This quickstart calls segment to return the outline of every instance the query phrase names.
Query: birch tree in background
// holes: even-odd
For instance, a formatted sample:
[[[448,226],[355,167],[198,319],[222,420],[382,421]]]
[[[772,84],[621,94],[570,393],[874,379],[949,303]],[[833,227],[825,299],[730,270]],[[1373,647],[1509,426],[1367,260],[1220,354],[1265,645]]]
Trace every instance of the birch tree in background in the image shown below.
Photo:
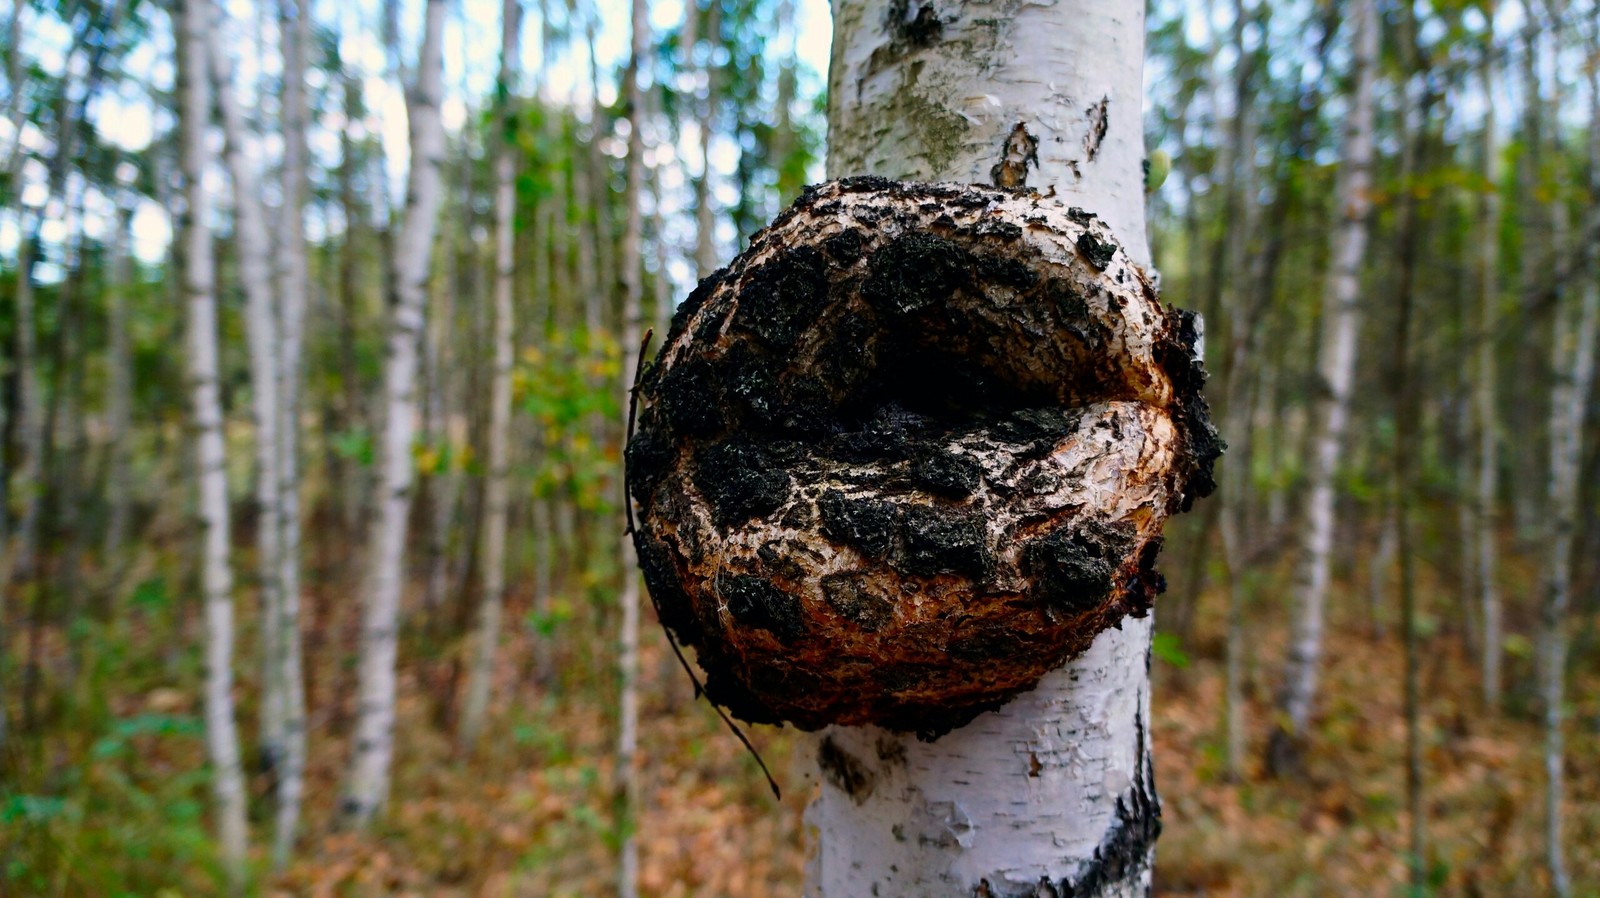
[[[485,487],[485,515],[480,545],[482,594],[480,600],[477,639],[461,726],[461,742],[470,749],[480,733],[490,699],[496,650],[500,634],[505,586],[507,520],[509,507],[509,442],[514,329],[512,296],[515,236],[516,113],[511,100],[519,58],[521,9],[519,0],[504,0],[502,8],[502,36],[500,69],[495,90],[497,121],[495,160],[495,279],[493,287],[493,351],[487,443],[487,481]]]
[[[632,379],[641,342],[643,285],[642,272],[644,145],[644,93],[641,85],[650,32],[646,0],[632,0],[630,57],[623,77],[629,128],[624,206],[626,217],[622,248],[622,279],[624,289],[621,336],[622,422],[625,428],[629,418]],[[639,868],[638,847],[633,820],[638,808],[638,783],[634,765],[638,739],[639,696],[638,691],[640,603],[639,577],[633,542],[626,537],[619,541],[622,582],[620,596],[621,614],[618,663],[620,684],[619,731],[617,746],[617,819],[622,837],[618,875],[618,898],[637,898]],[[624,483],[622,501],[630,502]]]
[[[1593,377],[1595,344],[1600,322],[1600,252],[1591,241],[1584,241],[1579,271],[1583,273],[1576,303],[1569,301],[1570,292],[1558,285],[1552,335],[1550,433],[1543,600],[1541,604],[1541,634],[1538,665],[1545,726],[1544,764],[1547,781],[1545,816],[1546,861],[1553,893],[1564,898],[1573,892],[1563,848],[1565,683],[1567,646],[1566,624],[1572,599],[1573,547],[1583,495],[1579,485],[1584,418]],[[1592,61],[1588,68],[1590,103],[1588,192],[1590,207],[1600,206],[1600,77]],[[1591,37],[1590,58],[1600,51],[1599,33]],[[1591,25],[1600,32],[1600,21]]]
[[[251,390],[252,415],[255,427],[256,495],[259,519],[256,527],[260,598],[261,686],[259,752],[262,767],[275,779],[282,758],[285,735],[285,690],[278,661],[281,649],[281,517],[278,428],[280,423],[278,355],[280,347],[277,304],[273,296],[272,253],[254,160],[248,152],[247,126],[233,85],[225,10],[213,4],[213,21],[207,32],[211,77],[225,137],[224,158],[232,186],[235,243],[240,283],[246,299],[246,324]]]
[[[272,856],[274,869],[282,869],[289,859],[300,817],[307,749],[300,613],[301,604],[300,395],[304,379],[302,362],[309,276],[303,219],[307,195],[307,121],[306,76],[313,0],[278,0],[279,37],[282,60],[281,128],[284,144],[282,174],[283,200],[279,210],[276,277],[280,341],[276,362],[278,407],[277,496],[280,523],[276,654],[266,660],[276,671],[275,680],[280,690],[281,734],[276,780],[277,796]]]
[[[1286,774],[1298,766],[1300,745],[1308,730],[1316,692],[1324,638],[1324,613],[1330,576],[1330,559],[1335,527],[1334,477],[1340,464],[1356,362],[1362,266],[1368,237],[1373,153],[1373,95],[1378,46],[1375,0],[1352,0],[1352,89],[1341,147],[1337,204],[1339,222],[1332,235],[1332,269],[1325,289],[1318,363],[1319,380],[1312,411],[1314,434],[1307,478],[1307,495],[1288,660],[1277,702],[1280,718],[1268,744],[1268,769]]]
[[[417,412],[418,341],[423,330],[427,280],[441,199],[441,167],[446,147],[440,109],[442,97],[442,35],[446,9],[445,0],[427,0],[424,27],[414,81],[407,92],[410,157],[407,193],[400,233],[391,260],[389,315],[383,377],[383,423],[377,449],[377,489],[360,645],[358,706],[349,776],[340,810],[342,824],[364,827],[385,804],[389,785],[395,721],[397,638],[400,599],[404,581],[404,552],[415,474],[412,452]]]
[[[717,269],[714,202],[712,195],[711,143],[715,127],[718,101],[718,68],[714,62],[721,34],[721,3],[711,1],[706,12],[706,63],[694,68],[696,82],[704,78],[707,99],[699,108],[698,126],[700,175],[694,182],[696,233],[695,256],[697,277],[704,278]],[[694,15],[686,15],[686,23],[695,19]],[[694,0],[688,0],[688,6],[695,6]]]
[[[246,802],[232,696],[233,580],[229,557],[230,529],[220,389],[213,247],[208,221],[210,206],[203,179],[209,158],[206,144],[211,98],[208,82],[207,41],[214,22],[211,0],[181,0],[177,7],[180,143],[179,148],[185,204],[181,223],[189,388],[195,438],[202,581],[206,624],[206,677],[204,711],[220,856],[232,889],[239,892],[245,879],[247,842]]]
[[[1482,145],[1484,185],[1479,194],[1478,211],[1479,328],[1473,396],[1478,432],[1475,513],[1476,582],[1482,619],[1482,686],[1484,705],[1491,711],[1499,707],[1501,695],[1502,621],[1496,566],[1498,522],[1496,503],[1498,490],[1499,456],[1498,421],[1495,405],[1497,369],[1494,341],[1498,320],[1500,213],[1498,169],[1500,152],[1496,94],[1498,78],[1492,49],[1496,4],[1491,0],[1484,12],[1488,19],[1485,51],[1480,66],[1484,103]]]
[[[1086,652],[998,710],[929,744],[870,727],[832,728],[827,738],[879,784],[867,795],[849,795],[826,777],[808,818],[819,834],[806,894],[815,897],[1012,894],[1019,885],[1055,894],[1055,883],[1070,879],[1078,896],[1138,895],[1149,890],[1157,809],[1150,776],[1148,655],[1152,620],[1128,618],[1100,634]],[[1144,5],[1068,0],[1051,6],[969,2],[959,7],[903,6],[903,18],[868,0],[836,0],[827,167],[831,177],[870,173],[900,179],[1026,185],[1099,215],[1137,264],[1148,265],[1142,188]]]

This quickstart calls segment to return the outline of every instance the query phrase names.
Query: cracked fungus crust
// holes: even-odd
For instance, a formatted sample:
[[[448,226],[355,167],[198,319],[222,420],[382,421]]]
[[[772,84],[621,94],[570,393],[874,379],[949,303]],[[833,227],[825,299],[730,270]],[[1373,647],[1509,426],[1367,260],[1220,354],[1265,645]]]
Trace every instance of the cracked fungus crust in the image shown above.
[[[628,487],[640,510],[634,536],[644,576],[665,625],[697,652],[709,697],[742,719],[802,726],[872,723],[933,738],[1028,689],[1128,615],[1143,616],[1165,584],[1154,568],[1164,519],[1212,490],[1212,463],[1222,449],[1200,393],[1205,374],[1196,355],[1197,325],[1189,313],[1161,306],[1149,282],[1095,216],[1029,193],[861,178],[811,188],[729,267],[704,280],[678,310],[660,357],[638,384],[638,427],[627,449]]]

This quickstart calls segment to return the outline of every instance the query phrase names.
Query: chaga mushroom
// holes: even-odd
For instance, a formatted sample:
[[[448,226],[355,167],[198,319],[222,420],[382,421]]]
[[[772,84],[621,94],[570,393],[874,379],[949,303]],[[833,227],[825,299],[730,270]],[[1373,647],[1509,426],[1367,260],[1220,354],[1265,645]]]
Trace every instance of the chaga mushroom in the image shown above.
[[[870,723],[934,738],[1034,685],[1128,615],[1143,616],[1165,584],[1154,566],[1164,520],[1213,489],[1212,466],[1222,447],[1208,417],[1194,316],[1160,304],[1151,283],[1094,216],[1033,194],[978,187],[850,179],[810,189],[727,268],[706,279],[679,309],[658,360],[637,383],[638,426],[627,448],[628,488],[639,509],[634,538],[643,574],[666,627],[697,652],[708,696],[741,719],[802,727]]]

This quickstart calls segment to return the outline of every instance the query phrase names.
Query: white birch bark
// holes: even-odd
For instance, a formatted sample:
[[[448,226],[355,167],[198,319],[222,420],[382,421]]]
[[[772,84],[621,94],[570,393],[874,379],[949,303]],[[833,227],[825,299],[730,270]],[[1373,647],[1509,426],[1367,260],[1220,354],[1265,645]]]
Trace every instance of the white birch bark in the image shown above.
[[[237,892],[244,883],[247,845],[246,802],[232,696],[233,580],[229,557],[230,531],[220,391],[213,246],[208,222],[211,207],[202,179],[209,157],[206,144],[211,101],[207,68],[207,35],[213,24],[211,0],[184,0],[178,7],[180,94],[180,151],[185,203],[182,224],[184,294],[186,307],[188,376],[195,435],[199,518],[201,537],[201,579],[206,621],[206,678],[204,708],[220,856],[232,888]]]
[[[518,62],[521,9],[519,0],[504,0],[502,11],[502,53],[497,89],[499,127],[495,161],[495,279],[493,287],[493,353],[487,445],[487,481],[485,485],[485,515],[480,547],[482,589],[475,649],[465,702],[460,735],[463,746],[470,748],[480,734],[490,699],[496,649],[499,638],[505,587],[506,537],[509,502],[509,441],[514,330],[512,292],[514,270],[515,182],[514,110],[511,95]]]
[[[1502,623],[1500,598],[1496,578],[1497,557],[1498,428],[1495,401],[1497,374],[1494,341],[1498,319],[1500,202],[1498,192],[1499,140],[1496,109],[1497,80],[1493,53],[1485,53],[1481,73],[1485,106],[1482,145],[1485,185],[1479,200],[1479,329],[1473,398],[1478,430],[1475,512],[1476,579],[1482,618],[1482,689],[1485,707],[1491,710],[1499,707],[1501,693]],[[1486,8],[1493,34],[1494,4]]]
[[[224,9],[212,3],[212,19],[206,34],[214,101],[219,112],[225,138],[224,159],[232,187],[235,238],[241,286],[245,295],[252,412],[256,433],[256,472],[255,493],[258,506],[257,545],[260,588],[261,687],[259,751],[263,765],[275,779],[283,754],[285,710],[284,687],[278,662],[281,643],[280,551],[282,531],[279,482],[278,314],[273,294],[272,255],[259,181],[248,151],[247,125],[234,90]]]
[[[1342,142],[1337,205],[1339,221],[1333,233],[1332,266],[1324,295],[1321,343],[1318,356],[1319,384],[1313,415],[1314,427],[1290,647],[1278,704],[1287,721],[1290,744],[1303,738],[1310,723],[1323,648],[1324,614],[1335,525],[1334,477],[1341,459],[1356,361],[1362,267],[1368,235],[1373,151],[1373,89],[1377,56],[1377,26],[1374,0],[1352,0],[1353,84]]]
[[[621,336],[621,388],[624,432],[627,423],[630,393],[641,338],[642,318],[642,201],[644,170],[644,95],[641,83],[650,30],[646,0],[632,0],[630,62],[624,77],[630,125],[624,202],[626,215],[622,254],[624,296]],[[619,540],[622,581],[619,599],[621,609],[618,664],[620,685],[617,757],[619,815],[617,821],[623,828],[618,875],[618,898],[638,898],[638,845],[633,823],[637,813],[639,792],[635,762],[638,739],[639,697],[638,693],[640,594],[635,549],[631,537]],[[622,501],[629,501],[624,484]]]
[[[440,110],[442,91],[442,36],[446,7],[444,0],[428,0],[416,76],[407,96],[411,158],[404,214],[392,261],[390,314],[383,381],[385,415],[378,448],[378,487],[362,625],[357,716],[350,770],[339,816],[345,825],[364,826],[385,805],[389,785],[395,722],[397,635],[400,599],[404,583],[404,549],[415,474],[412,452],[416,427],[418,346],[441,192],[441,166],[446,146]]]
[[[1150,618],[1101,633],[1087,652],[999,710],[928,744],[872,728],[833,728],[824,736],[823,749],[846,752],[877,782],[871,793],[853,798],[826,776],[807,816],[818,836],[805,894],[815,897],[1052,894],[1065,885],[1081,896],[1141,895],[1148,892],[1157,814],[1148,743]],[[905,18],[886,16],[886,5],[859,0],[835,0],[829,119],[829,175],[877,174],[904,179],[995,183],[1000,175],[1094,212],[1110,225],[1136,263],[1148,266],[1142,186],[1143,4],[1071,0],[1031,6],[1012,3],[908,4]],[[1019,122],[1037,145],[1036,160],[1012,133]]]
[[[284,199],[279,211],[277,288],[280,304],[280,342],[275,371],[278,382],[278,481],[276,485],[281,533],[279,547],[277,653],[269,662],[275,666],[281,695],[281,735],[272,859],[275,870],[284,868],[291,854],[300,816],[307,748],[300,620],[301,594],[301,543],[299,439],[303,347],[309,276],[303,220],[307,183],[307,105],[305,83],[312,0],[279,0],[278,17],[283,63],[281,113],[284,150],[282,178]]]
[[[1547,781],[1545,816],[1546,862],[1553,893],[1564,898],[1573,893],[1563,849],[1564,759],[1566,621],[1571,603],[1573,546],[1582,496],[1579,481],[1582,465],[1581,446],[1585,414],[1593,376],[1595,344],[1600,317],[1600,267],[1593,244],[1584,249],[1586,268],[1575,309],[1566,307],[1565,292],[1558,289],[1558,304],[1554,312],[1547,525],[1544,596],[1541,606],[1540,685],[1544,708],[1544,764]],[[1589,202],[1600,202],[1600,105],[1600,77],[1591,69],[1589,76],[1591,98]],[[1554,232],[1564,238],[1564,203],[1558,202]]]

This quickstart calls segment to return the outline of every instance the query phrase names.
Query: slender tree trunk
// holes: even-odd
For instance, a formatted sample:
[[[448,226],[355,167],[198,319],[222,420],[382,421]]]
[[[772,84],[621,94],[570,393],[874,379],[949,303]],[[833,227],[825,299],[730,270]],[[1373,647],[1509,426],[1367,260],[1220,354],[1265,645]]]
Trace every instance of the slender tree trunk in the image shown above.
[[[1227,575],[1228,600],[1224,697],[1225,761],[1228,778],[1237,780],[1242,777],[1244,736],[1243,655],[1245,646],[1246,554],[1241,523],[1249,477],[1248,432],[1254,400],[1250,377],[1255,335],[1271,294],[1270,271],[1263,271],[1261,278],[1234,277],[1232,289],[1218,288],[1219,297],[1227,296],[1228,354],[1226,359],[1224,429],[1241,447],[1223,458],[1222,484],[1215,508]],[[1227,231],[1226,250],[1218,267],[1242,272],[1246,259],[1245,237],[1255,232],[1256,202],[1244,202],[1241,217],[1239,198],[1252,196],[1255,177],[1253,137],[1248,108],[1254,63],[1243,42],[1246,13],[1242,0],[1234,0],[1232,35],[1239,62],[1233,100],[1234,112],[1227,155],[1230,165],[1227,175],[1227,220],[1244,219]],[[1280,183],[1275,207],[1286,210],[1286,192]],[[1194,559],[1204,558],[1205,534],[1202,530]],[[1198,603],[1198,593],[1190,601],[1191,612]],[[1226,276],[1216,273],[1219,284]],[[1256,258],[1266,260],[1266,252]]]
[[[281,692],[282,736],[272,863],[280,871],[289,861],[299,821],[306,760],[305,688],[302,661],[301,609],[300,408],[305,320],[309,288],[308,260],[303,221],[307,184],[307,106],[305,82],[313,0],[279,0],[278,14],[283,63],[281,113],[284,144],[282,205],[280,209],[277,276],[281,319],[279,352],[276,361],[279,400],[277,497],[281,535],[279,542],[277,654],[268,661],[275,667]]]
[[[536,249],[534,271],[534,313],[532,317],[530,339],[548,364],[564,364],[564,360],[552,355],[550,337],[553,325],[558,333],[568,333],[561,304],[570,292],[560,288],[567,282],[567,247],[571,229],[556,227],[556,222],[565,218],[568,202],[555,151],[537,161],[550,180],[551,192],[537,208],[532,238]],[[553,680],[554,668],[548,625],[553,604],[555,552],[552,507],[557,498],[549,493],[534,496],[531,513],[534,544],[532,613],[528,618],[532,648],[531,681],[539,686],[547,685]],[[549,0],[539,0],[540,48],[537,94],[541,107],[548,110],[553,107],[548,94],[550,58],[554,50],[554,27],[549,14]],[[535,421],[534,462],[539,469],[546,465],[551,436],[544,421]],[[560,120],[547,111],[543,123],[544,145],[553,149],[560,145]]]
[[[642,257],[645,99],[641,83],[650,34],[646,0],[632,0],[630,61],[623,79],[630,125],[624,202],[626,218],[622,249],[624,299],[621,334],[622,348],[621,392],[624,428],[628,420],[632,381],[642,330]],[[617,772],[618,825],[623,829],[618,878],[618,898],[638,898],[638,843],[634,832],[639,793],[638,776],[634,768],[638,739],[639,697],[638,693],[640,594],[634,544],[629,538],[619,540],[621,568],[619,663],[620,696]],[[624,484],[622,501],[629,501]]]
[[[35,292],[32,277],[38,227],[36,220],[44,215],[42,210],[30,211],[18,203],[19,234],[14,309],[17,422],[21,435],[22,453],[15,472],[15,492],[20,494],[22,505],[0,575],[0,591],[8,592],[14,578],[32,578],[37,548],[45,435],[43,398],[37,369],[37,342],[35,316]],[[11,159],[10,183],[19,184],[22,172],[23,150],[19,143]],[[21,134],[21,103],[14,110],[13,124]],[[14,60],[21,54],[12,54]]]
[[[705,56],[707,62],[702,68],[706,84],[706,98],[698,120],[700,176],[694,181],[696,228],[695,258],[698,277],[703,278],[715,271],[718,266],[715,229],[715,202],[712,196],[713,176],[711,161],[711,143],[716,127],[718,102],[718,67],[713,63],[721,36],[721,2],[710,2],[707,9],[706,40],[708,45]]]
[[[1524,100],[1517,173],[1517,193],[1519,278],[1524,314],[1533,314],[1532,304],[1547,276],[1549,263],[1560,255],[1553,250],[1541,187],[1544,156],[1544,134],[1539,15],[1531,0],[1522,0],[1523,24],[1521,54]],[[1526,396],[1526,400],[1509,405],[1508,427],[1525,438],[1508,441],[1511,521],[1518,544],[1526,544],[1537,531],[1541,489],[1538,433],[1541,424],[1535,396]],[[1524,391],[1543,397],[1543,391],[1527,389],[1543,381],[1544,363],[1534,328],[1520,328],[1514,364]]]
[[[441,165],[445,150],[440,108],[442,89],[442,35],[446,6],[443,0],[429,0],[415,81],[407,96],[411,158],[404,218],[392,261],[391,287],[395,293],[390,304],[384,378],[385,419],[378,449],[379,478],[362,625],[358,708],[350,772],[339,816],[345,825],[365,826],[387,800],[394,738],[398,620],[404,576],[404,552],[415,471],[412,455],[417,409],[418,340],[423,328],[423,311],[441,193]]]
[[[107,521],[103,553],[105,566],[114,569],[119,567],[118,559],[127,539],[132,495],[130,429],[133,379],[129,329],[128,294],[132,288],[131,261],[128,244],[133,214],[132,208],[124,206],[117,210],[111,251],[112,265],[111,283],[108,293],[108,376],[105,403],[107,423],[108,458],[106,480]]]
[[[1493,52],[1484,52],[1481,70],[1485,108],[1482,141],[1484,187],[1480,193],[1478,208],[1479,315],[1476,354],[1476,376],[1472,392],[1478,431],[1475,513],[1476,578],[1482,617],[1482,687],[1484,704],[1491,712],[1499,708],[1501,697],[1502,620],[1500,596],[1496,579],[1498,518],[1496,512],[1499,468],[1498,425],[1495,400],[1497,377],[1494,337],[1498,328],[1500,211],[1498,169],[1500,153],[1496,111],[1497,78]],[[1492,1],[1486,11],[1490,21],[1491,49],[1495,6]]]
[[[826,776],[808,817],[819,833],[806,895],[824,897],[953,895],[1072,894],[1076,896],[1142,895],[1149,889],[1158,814],[1149,749],[1149,619],[1127,619],[1101,634],[1083,655],[1043,679],[1036,689],[929,744],[870,727],[830,729],[825,745],[854,758],[879,784],[869,795],[852,797]],[[936,18],[929,6],[913,22],[885,17],[881,5],[863,0],[835,0],[828,166],[833,177],[866,173],[909,179],[1028,185],[1093,212],[1108,224],[1137,263],[1147,265],[1142,182],[1143,6],[1070,0],[1050,6],[971,3]]]
[[[1426,813],[1423,800],[1418,615],[1412,523],[1412,508],[1416,488],[1413,471],[1414,457],[1424,451],[1419,431],[1420,410],[1414,372],[1412,336],[1418,262],[1423,223],[1414,183],[1424,166],[1435,94],[1426,78],[1419,77],[1416,21],[1410,9],[1401,9],[1400,39],[1403,60],[1402,156],[1398,180],[1401,191],[1397,225],[1398,257],[1398,282],[1394,291],[1398,312],[1392,348],[1392,398],[1396,427],[1396,450],[1392,454],[1392,500],[1396,548],[1399,562],[1399,602],[1403,648],[1403,713],[1405,725],[1405,787],[1407,811],[1407,862],[1413,894],[1422,894],[1426,887],[1425,825]]]
[[[456,202],[464,224],[442,240],[442,265],[428,299],[430,309],[423,342],[424,414],[424,439],[453,448],[457,358],[455,351],[457,301],[463,299],[477,310],[476,270],[471,209],[473,196],[471,152],[462,151],[455,169]],[[429,515],[425,565],[426,575],[422,604],[429,630],[434,632],[442,620],[455,573],[471,566],[452,557],[450,541],[456,525],[465,474],[462,465],[454,457],[444,469],[430,472],[423,482],[423,504]],[[470,371],[477,371],[478,365],[466,365]],[[476,435],[469,432],[467,443]]]
[[[262,688],[260,706],[259,761],[272,783],[277,784],[284,753],[286,706],[280,659],[282,636],[280,557],[282,532],[278,429],[280,422],[278,355],[280,348],[277,304],[273,298],[272,255],[258,178],[247,152],[246,124],[234,91],[224,9],[213,4],[212,22],[207,34],[211,79],[225,137],[224,158],[232,186],[239,277],[245,295],[252,410],[256,433],[256,499],[258,507],[257,536],[259,579]]]
[[[514,274],[516,129],[512,92],[518,61],[521,11],[519,0],[504,0],[501,66],[496,88],[499,125],[495,162],[495,258],[493,354],[487,445],[486,510],[481,544],[482,582],[476,649],[469,681],[460,734],[463,745],[470,748],[480,734],[490,698],[496,649],[499,638],[505,587],[506,537],[509,502],[509,441],[514,330],[512,292]]]
[[[1594,370],[1594,350],[1600,319],[1600,255],[1591,242],[1584,253],[1588,267],[1575,308],[1570,308],[1560,287],[1554,312],[1549,472],[1546,515],[1547,531],[1539,658],[1539,677],[1544,709],[1544,763],[1547,782],[1545,817],[1546,861],[1553,893],[1564,898],[1573,892],[1563,850],[1564,757],[1566,622],[1571,602],[1572,551],[1582,495],[1578,481],[1584,420]],[[1591,118],[1589,136],[1589,203],[1600,203],[1600,77],[1590,68]],[[1594,39],[1590,51],[1600,50],[1600,39]]]
[[[1309,729],[1323,647],[1324,615],[1335,521],[1334,478],[1340,461],[1356,361],[1362,266],[1368,234],[1373,146],[1373,88],[1377,57],[1377,18],[1374,0],[1352,0],[1353,82],[1351,105],[1342,142],[1338,197],[1339,223],[1333,234],[1333,267],[1324,296],[1322,341],[1318,360],[1320,381],[1313,411],[1315,435],[1311,454],[1290,650],[1278,703],[1282,719],[1269,744],[1268,768],[1284,773],[1298,766],[1299,745]]]
[[[1391,499],[1380,511],[1379,532],[1376,547],[1369,562],[1368,573],[1368,610],[1370,631],[1373,639],[1382,639],[1387,635],[1383,616],[1390,572],[1395,560],[1397,549],[1397,536]]]
[[[22,168],[26,157],[22,142],[22,126],[26,112],[21,89],[23,74],[23,57],[19,51],[9,54],[7,73],[9,96],[8,120],[12,128],[13,139],[8,151],[6,172],[9,196],[20,235],[25,233],[26,214],[20,201]],[[9,510],[11,492],[10,469],[5,462],[15,409],[7,407],[0,400],[0,457],[0,677],[4,676],[5,647],[7,639],[4,627],[5,611],[5,597],[10,591],[11,524]],[[21,47],[23,13],[26,9],[26,0],[15,0],[8,24],[9,47]],[[18,294],[22,289],[24,247],[18,242]],[[0,706],[0,746],[4,746],[6,730],[6,716],[4,708]]]
[[[208,163],[206,141],[211,102],[207,68],[207,37],[215,21],[210,0],[183,0],[180,5],[178,68],[180,91],[180,160],[183,176],[185,205],[182,219],[183,277],[187,317],[188,377],[196,444],[201,544],[201,576],[206,618],[206,659],[205,716],[220,855],[233,892],[242,890],[246,874],[247,829],[245,796],[232,694],[233,607],[228,502],[220,394],[213,247],[207,221],[211,209],[202,177]]]
[[[350,133],[350,123],[358,118],[361,108],[359,81],[347,70],[341,73],[343,104],[346,126],[340,130],[341,156],[339,174],[340,203],[345,225],[339,260],[339,352],[342,393],[341,413],[346,431],[370,432],[357,360],[356,335],[359,327],[361,296],[358,286],[358,253],[361,218],[371,211],[359,209],[354,183],[356,176],[355,144]],[[366,470],[359,462],[346,456],[339,463],[343,515],[346,531],[357,530],[365,506]]]

